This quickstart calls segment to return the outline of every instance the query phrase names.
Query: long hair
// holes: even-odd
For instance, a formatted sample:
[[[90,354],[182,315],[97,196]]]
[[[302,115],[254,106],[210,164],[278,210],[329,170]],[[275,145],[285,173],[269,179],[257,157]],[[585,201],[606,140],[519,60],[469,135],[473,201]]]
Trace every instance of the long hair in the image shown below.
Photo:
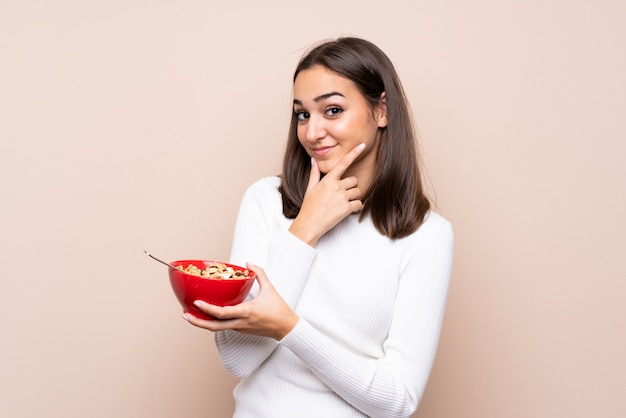
[[[380,101],[381,93],[385,92],[387,112],[387,126],[382,129],[375,164],[375,172],[371,185],[362,198],[363,206],[360,212],[360,220],[370,213],[374,225],[380,233],[392,239],[406,237],[418,229],[430,207],[430,202],[424,193],[418,161],[416,136],[407,100],[395,68],[385,53],[369,41],[353,37],[344,37],[319,44],[302,57],[297,66],[293,78],[294,83],[300,72],[315,66],[321,66],[351,81],[364,96],[372,108]],[[297,117],[294,112],[291,119],[279,190],[282,196],[283,214],[289,218],[295,218],[300,211],[307,186],[311,164],[310,158],[297,138]]]

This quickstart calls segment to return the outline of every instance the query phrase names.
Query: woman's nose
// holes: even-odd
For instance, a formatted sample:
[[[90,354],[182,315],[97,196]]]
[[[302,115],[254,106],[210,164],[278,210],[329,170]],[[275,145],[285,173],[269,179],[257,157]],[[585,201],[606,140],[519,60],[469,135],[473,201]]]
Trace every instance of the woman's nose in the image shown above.
[[[324,120],[318,117],[310,116],[310,117],[306,124],[306,129],[305,136],[307,140],[311,141],[315,141],[322,138],[326,135],[324,124]]]

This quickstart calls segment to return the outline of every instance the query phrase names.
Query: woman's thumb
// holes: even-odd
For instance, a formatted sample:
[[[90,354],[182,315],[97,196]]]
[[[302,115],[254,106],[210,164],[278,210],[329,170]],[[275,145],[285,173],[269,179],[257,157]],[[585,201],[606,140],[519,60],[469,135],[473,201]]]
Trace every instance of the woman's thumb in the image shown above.
[[[308,184],[307,186],[307,190],[308,190],[315,186],[320,182],[320,178],[321,174],[318,167],[316,160],[313,158],[311,158],[311,166]]]
[[[247,268],[255,273],[256,279],[259,284],[260,287],[262,287],[269,281],[263,269],[262,268],[257,266],[250,262],[247,262],[246,265]]]

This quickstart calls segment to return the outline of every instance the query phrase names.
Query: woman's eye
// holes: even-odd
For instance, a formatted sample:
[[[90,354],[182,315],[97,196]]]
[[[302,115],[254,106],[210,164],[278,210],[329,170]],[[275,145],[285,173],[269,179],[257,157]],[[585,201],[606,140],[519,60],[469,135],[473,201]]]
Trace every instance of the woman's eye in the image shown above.
[[[342,112],[342,108],[336,106],[332,106],[334,107],[331,107],[326,110],[326,114],[329,116],[336,116],[340,113]]]
[[[309,114],[308,112],[302,111],[295,111],[296,117],[298,121],[304,121],[308,119],[310,115]]]

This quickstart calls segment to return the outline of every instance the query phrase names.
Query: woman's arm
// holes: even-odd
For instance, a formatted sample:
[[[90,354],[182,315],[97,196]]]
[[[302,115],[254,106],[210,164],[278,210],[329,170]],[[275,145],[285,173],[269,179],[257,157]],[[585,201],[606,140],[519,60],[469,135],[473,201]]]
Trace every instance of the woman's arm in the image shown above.
[[[378,358],[365,357],[347,349],[320,332],[304,320],[300,321],[292,331],[280,342],[294,353],[323,381],[341,397],[369,416],[376,417],[408,417],[415,411],[426,385],[435,356],[447,297],[453,252],[453,234],[449,223],[441,218],[435,224],[425,225],[417,233],[421,235],[414,245],[401,276],[390,330],[384,345],[384,357]]]
[[[323,179],[313,158],[307,189],[301,211],[285,231],[282,213],[282,200],[277,190],[278,182],[273,189],[250,188],[243,199],[235,230],[231,263],[241,265],[249,261],[263,267],[268,276],[272,278],[272,286],[289,307],[294,310],[315,257],[314,246],[320,237],[344,218],[361,207],[360,194],[354,177],[342,178],[345,172],[366,147],[362,143],[351,150]],[[235,332],[244,318],[240,318],[239,322],[231,321],[233,329],[229,331],[221,331],[216,334],[216,343],[225,367],[235,376],[249,376],[277,347],[277,342],[262,336],[241,335]],[[242,311],[241,315],[253,314],[246,317],[254,322],[240,327],[238,331],[267,335],[275,331],[275,319],[257,320],[259,316],[251,312]],[[257,285],[250,294],[255,297],[258,290]],[[274,299],[277,304],[282,305],[282,301]],[[221,318],[233,318],[227,314]],[[252,326],[259,326],[255,332]],[[226,311],[236,315],[236,311]],[[217,329],[209,325],[207,329]],[[285,314],[294,314],[285,310]]]
[[[272,285],[285,302],[294,309],[316,253],[314,249],[305,244],[287,231],[289,224],[282,216],[282,204],[277,190],[278,182],[276,178],[268,178],[260,181],[247,190],[242,200],[236,224],[230,261],[237,265],[245,265],[248,261],[262,267],[272,279]],[[250,374],[271,354],[278,344],[275,339],[228,330],[216,332],[215,339],[222,361],[226,369],[236,377],[244,377]],[[247,300],[257,295],[259,288],[256,282]]]

